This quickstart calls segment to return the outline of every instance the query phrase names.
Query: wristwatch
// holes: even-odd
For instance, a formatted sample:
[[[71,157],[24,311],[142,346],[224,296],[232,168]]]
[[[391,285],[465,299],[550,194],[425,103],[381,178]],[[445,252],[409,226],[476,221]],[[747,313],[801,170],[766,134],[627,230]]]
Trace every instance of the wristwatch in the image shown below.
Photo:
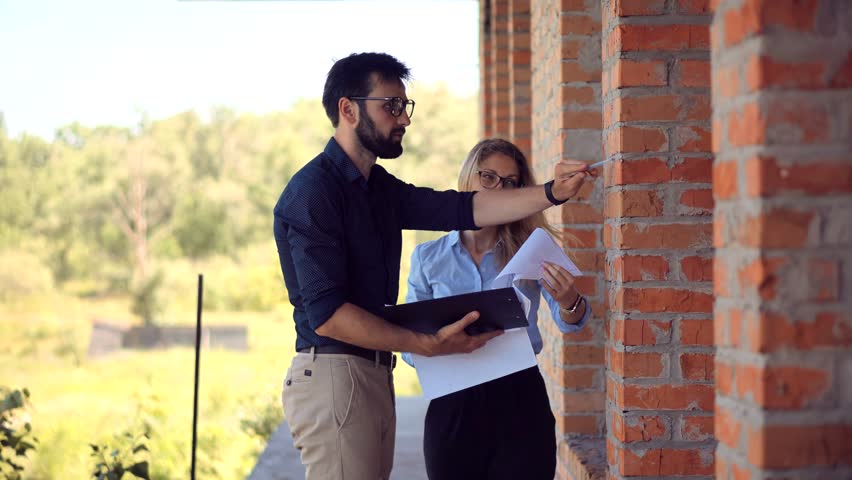
[[[554,179],[550,181],[545,183],[544,186],[545,194],[548,200],[554,205],[561,205],[570,199],[570,197],[563,200],[559,200],[555,198],[552,192],[552,188],[554,183]]]
[[[567,308],[560,306],[560,310],[564,313],[572,314],[576,312],[578,307],[579,306],[581,302],[585,300],[583,296],[582,295],[578,293],[577,298],[573,304],[570,308]]]

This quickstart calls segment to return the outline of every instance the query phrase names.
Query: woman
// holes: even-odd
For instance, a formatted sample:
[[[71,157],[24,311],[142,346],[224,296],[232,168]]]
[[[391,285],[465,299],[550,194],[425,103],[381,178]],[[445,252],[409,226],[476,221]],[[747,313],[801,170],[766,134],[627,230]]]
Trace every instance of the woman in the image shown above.
[[[550,479],[554,477],[556,462],[555,424],[544,383],[537,366],[432,400],[426,413],[424,443],[427,472],[430,480],[463,479]],[[412,255],[406,302],[412,302],[486,290],[496,276],[535,229],[541,227],[555,233],[540,213],[515,223],[471,231],[453,232],[437,240],[418,245]],[[535,353],[539,353],[542,347],[541,335],[537,326],[537,311],[542,293],[550,307],[553,319],[562,332],[577,332],[587,321],[591,311],[588,302],[575,289],[573,276],[561,267],[550,263],[542,265],[540,282],[522,281],[521,291],[531,302],[527,331]],[[471,151],[460,170],[459,191],[476,191],[481,189],[514,188],[536,184],[524,155],[514,144],[499,138],[480,141]],[[410,357],[404,353],[403,357],[410,364]]]

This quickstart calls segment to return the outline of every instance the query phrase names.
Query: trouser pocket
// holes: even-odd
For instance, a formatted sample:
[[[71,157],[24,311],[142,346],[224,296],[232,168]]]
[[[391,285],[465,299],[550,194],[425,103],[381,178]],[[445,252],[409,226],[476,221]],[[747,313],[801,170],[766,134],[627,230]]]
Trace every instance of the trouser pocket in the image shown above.
[[[331,361],[330,370],[330,377],[333,413],[338,429],[345,425],[352,411],[356,393],[355,384],[352,368],[349,360],[336,359]]]

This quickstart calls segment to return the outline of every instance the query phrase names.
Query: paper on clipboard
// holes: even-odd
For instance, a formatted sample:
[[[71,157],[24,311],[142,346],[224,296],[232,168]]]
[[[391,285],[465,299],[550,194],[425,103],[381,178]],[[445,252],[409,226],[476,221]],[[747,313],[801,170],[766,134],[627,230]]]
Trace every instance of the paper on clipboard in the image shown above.
[[[429,357],[412,354],[424,397],[430,400],[538,365],[526,328],[506,330],[503,335],[493,339],[481,348],[471,353]],[[561,266],[576,276],[582,276],[581,272],[549,234],[539,227],[534,231],[492,283],[491,289],[513,287],[528,319],[531,302],[517,285],[520,280],[539,280],[541,276],[541,262],[547,261]]]
[[[536,359],[526,329],[519,328],[506,331],[476,351],[466,354],[456,354],[427,357],[414,354],[412,356],[425,399],[430,400],[502,377],[536,365]]]
[[[429,400],[493,380],[536,365],[535,356],[526,330],[529,307],[529,302],[513,288],[502,288],[411,303],[393,307],[386,307],[384,313],[385,319],[424,333],[433,333],[450,321],[458,320],[471,310],[479,310],[481,318],[468,327],[477,327],[477,322],[482,321],[506,329],[503,334],[493,339],[480,349],[468,354],[457,354],[428,357],[412,354],[424,397]],[[475,328],[475,332],[494,330],[490,328]]]

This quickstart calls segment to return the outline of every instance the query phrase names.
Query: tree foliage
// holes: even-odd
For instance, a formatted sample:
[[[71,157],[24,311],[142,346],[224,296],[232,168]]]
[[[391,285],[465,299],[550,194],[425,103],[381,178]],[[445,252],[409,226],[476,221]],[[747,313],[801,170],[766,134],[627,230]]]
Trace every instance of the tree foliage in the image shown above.
[[[51,280],[32,279],[31,284],[45,288],[54,285],[73,293],[95,295],[115,293],[132,295],[136,312],[146,321],[153,321],[157,313],[158,290],[175,262],[205,262],[224,257],[239,265],[246,249],[256,251],[255,245],[271,245],[271,210],[290,176],[321,151],[333,131],[318,99],[305,99],[293,104],[287,111],[263,115],[241,114],[227,108],[215,108],[204,118],[192,111],[153,121],[144,117],[132,128],[70,124],[58,129],[50,141],[27,135],[10,139],[0,120],[0,254],[26,255],[34,271],[50,271]],[[417,100],[417,110],[405,140],[406,153],[398,159],[383,161],[384,167],[409,182],[440,188],[453,187],[461,160],[476,140],[476,98],[454,96],[443,86],[414,85],[410,95]],[[264,261],[277,267],[273,245]],[[249,295],[257,295],[243,279],[239,287]],[[286,301],[282,283],[278,283],[276,297]],[[19,292],[33,287],[17,285]],[[12,281],[0,276],[0,283]]]

